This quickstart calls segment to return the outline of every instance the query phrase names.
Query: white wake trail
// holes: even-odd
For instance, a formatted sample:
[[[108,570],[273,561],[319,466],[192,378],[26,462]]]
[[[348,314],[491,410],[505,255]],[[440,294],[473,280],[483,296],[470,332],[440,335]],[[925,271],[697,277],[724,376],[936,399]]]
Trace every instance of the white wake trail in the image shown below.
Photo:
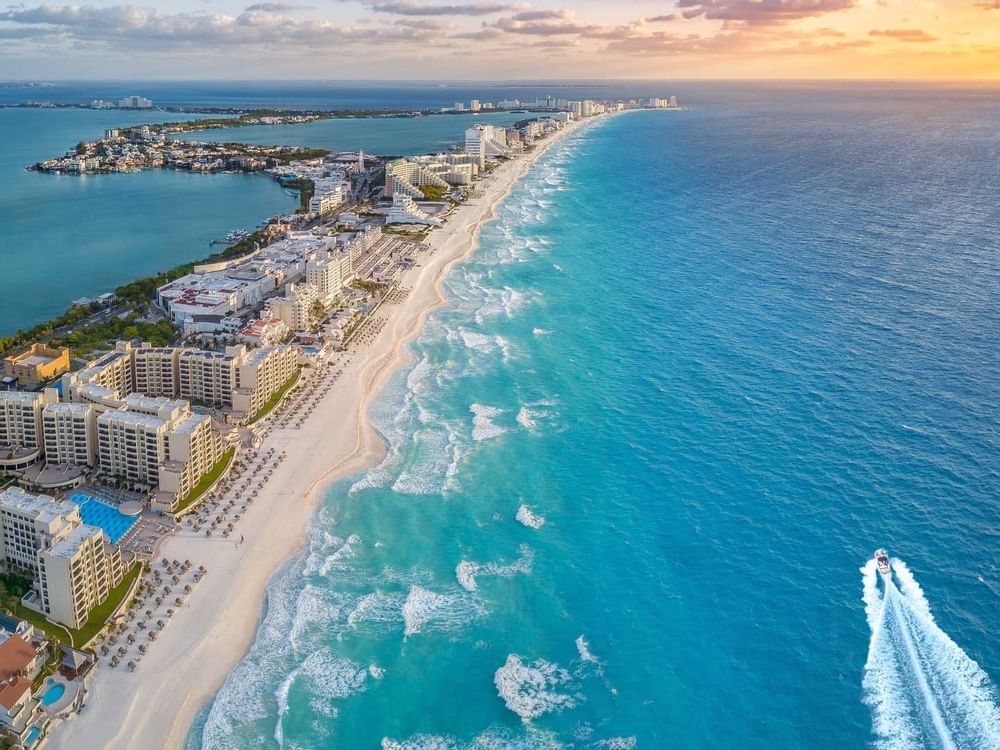
[[[925,595],[905,563],[893,559],[892,564],[894,580],[885,581],[884,593],[879,592],[879,577],[873,560],[863,567],[863,598],[872,635],[864,678],[865,701],[872,709],[876,746],[882,750],[913,750],[928,748],[947,750],[1000,750],[1000,710],[997,692],[985,673],[935,622]]]

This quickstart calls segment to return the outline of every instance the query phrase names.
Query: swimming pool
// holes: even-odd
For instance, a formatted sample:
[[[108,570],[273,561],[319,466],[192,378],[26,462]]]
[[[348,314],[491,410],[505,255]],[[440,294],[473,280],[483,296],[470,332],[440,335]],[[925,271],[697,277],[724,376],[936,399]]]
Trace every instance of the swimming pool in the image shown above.
[[[37,740],[41,733],[41,730],[39,726],[35,725],[29,731],[25,738],[24,742],[25,746],[30,746]]]
[[[46,707],[50,706],[60,700],[65,693],[66,687],[61,683],[57,683],[50,680],[45,684],[49,685],[42,695],[41,700],[42,705]]]
[[[104,530],[112,543],[117,543],[132,527],[139,519],[121,513],[118,509],[82,492],[76,492],[71,496],[71,500],[78,505],[83,522],[89,525],[97,526]]]

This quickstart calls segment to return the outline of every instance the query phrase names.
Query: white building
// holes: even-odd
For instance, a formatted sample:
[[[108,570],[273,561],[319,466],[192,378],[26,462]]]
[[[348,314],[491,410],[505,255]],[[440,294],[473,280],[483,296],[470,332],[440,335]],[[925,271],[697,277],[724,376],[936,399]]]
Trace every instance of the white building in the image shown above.
[[[54,389],[46,389],[42,392],[0,391],[0,470],[14,471],[25,468],[39,460],[43,449],[42,413],[46,405],[58,402],[58,392]]]
[[[326,254],[309,261],[306,270],[306,282],[318,291],[319,297],[324,304],[331,304],[344,286],[350,283],[353,276],[353,268],[350,253],[345,251],[326,253]]]
[[[46,406],[42,413],[43,425],[45,461],[51,465],[66,464],[91,467],[96,464],[97,446],[96,408],[92,404],[76,403],[54,403]]]
[[[57,501],[47,496],[30,494],[16,487],[0,491],[0,559],[7,565],[31,571],[34,576],[34,589],[21,600],[24,605],[71,628],[78,628],[87,622],[91,610],[105,600],[112,589],[120,583],[124,575],[124,566],[119,548],[108,543],[102,529],[83,524],[77,506],[69,501]]]
[[[239,387],[234,395],[233,409],[248,418],[253,417],[279,389],[287,383],[298,372],[298,349],[287,344],[273,347],[263,347],[253,351],[239,367]]]
[[[440,224],[440,220],[431,216],[417,206],[413,199],[406,195],[398,193],[393,196],[393,203],[387,214],[386,224],[418,224],[431,226]]]
[[[465,151],[475,159],[480,169],[484,168],[487,160],[511,156],[506,141],[505,130],[491,125],[478,124],[466,130],[465,135]]]
[[[285,297],[270,297],[265,304],[265,316],[280,320],[293,331],[306,330],[315,322],[313,312],[315,304],[320,299],[319,290],[312,284],[305,283],[301,284],[291,284],[287,287]]]

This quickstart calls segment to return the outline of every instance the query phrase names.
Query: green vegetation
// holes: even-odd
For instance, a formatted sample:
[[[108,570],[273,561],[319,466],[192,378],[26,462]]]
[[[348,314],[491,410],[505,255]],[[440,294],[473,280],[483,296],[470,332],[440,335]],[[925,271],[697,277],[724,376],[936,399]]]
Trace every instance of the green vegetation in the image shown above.
[[[132,340],[137,339],[150,342],[154,347],[167,346],[176,339],[176,330],[171,322],[165,320],[154,323],[142,321],[137,313],[132,312],[124,318],[113,318],[83,326],[71,333],[61,336],[54,336],[50,342],[56,346],[68,346],[74,351],[85,353],[111,348],[116,340]]]
[[[182,501],[178,507],[174,512],[175,516],[183,513],[200,499],[204,494],[222,475],[228,467],[232,460],[235,454],[235,448],[229,448],[220,459],[201,479],[197,484]]]
[[[20,602],[21,597],[26,593],[31,590],[33,581],[30,574],[16,571],[0,574],[0,606],[4,611],[13,612]]]
[[[301,373],[301,369],[290,377],[268,400],[249,420],[247,424],[252,424],[258,421],[269,413],[281,400],[284,396],[297,382]]]
[[[301,178],[302,179],[287,180],[281,181],[283,186],[298,189],[300,197],[300,206],[295,213],[308,213],[309,207],[309,203],[315,192],[315,185],[312,180]]]
[[[13,612],[15,616],[25,620],[38,627],[52,637],[65,642],[74,647],[81,648],[85,646],[93,639],[124,600],[134,582],[142,572],[142,564],[136,564],[127,572],[118,586],[111,590],[105,601],[90,612],[88,621],[80,629],[74,630],[50,621],[42,615],[19,604]]]
[[[7,355],[28,344],[48,336],[55,330],[62,327],[73,325],[91,316],[102,308],[101,302],[94,302],[87,305],[75,305],[58,317],[39,324],[27,330],[18,329],[13,335],[0,338],[0,355]]]
[[[423,194],[425,199],[433,201],[441,201],[448,191],[447,189],[439,186],[431,186],[421,186],[420,189]]]

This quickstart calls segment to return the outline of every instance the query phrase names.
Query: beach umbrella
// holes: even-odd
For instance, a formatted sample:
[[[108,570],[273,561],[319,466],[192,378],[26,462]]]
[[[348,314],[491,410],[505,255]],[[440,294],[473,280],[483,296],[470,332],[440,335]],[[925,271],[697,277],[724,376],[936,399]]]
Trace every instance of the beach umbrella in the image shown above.
[[[110,663],[112,667],[117,667],[120,662],[119,658],[116,656],[112,656]]]
[[[129,672],[134,672],[137,666],[135,661],[129,661],[127,665]]]
[[[127,647],[123,645],[118,648],[118,653],[123,656],[127,653]]]
[[[165,625],[165,624],[164,620],[160,619],[162,620],[158,620],[156,624],[157,624],[158,629],[162,630]]]
[[[141,643],[138,647],[138,649],[141,654],[145,654],[148,650],[146,645]]]

